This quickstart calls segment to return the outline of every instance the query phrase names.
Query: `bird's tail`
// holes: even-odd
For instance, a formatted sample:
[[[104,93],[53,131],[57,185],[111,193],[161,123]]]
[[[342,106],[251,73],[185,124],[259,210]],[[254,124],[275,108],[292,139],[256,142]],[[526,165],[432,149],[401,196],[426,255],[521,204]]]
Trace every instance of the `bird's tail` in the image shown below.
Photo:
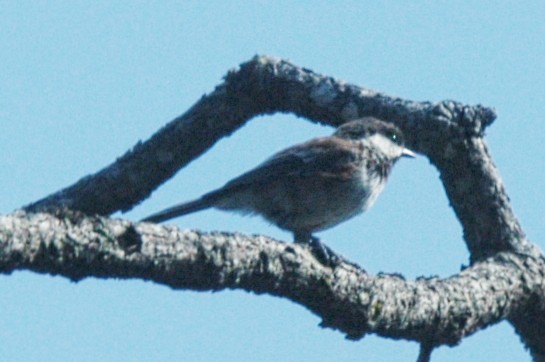
[[[157,223],[165,221],[173,218],[191,213],[205,209],[213,206],[209,199],[204,198],[200,198],[195,200],[184,203],[179,204],[161,211],[157,213],[150,215],[140,221],[147,222],[153,222]]]

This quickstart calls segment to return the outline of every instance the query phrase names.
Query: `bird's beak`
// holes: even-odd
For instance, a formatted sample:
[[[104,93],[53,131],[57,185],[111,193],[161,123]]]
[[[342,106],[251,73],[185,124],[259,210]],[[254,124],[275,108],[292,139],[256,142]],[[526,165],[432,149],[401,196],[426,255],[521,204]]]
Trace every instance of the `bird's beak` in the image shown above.
[[[416,158],[416,154],[412,151],[406,148],[404,148],[402,152],[402,157]]]

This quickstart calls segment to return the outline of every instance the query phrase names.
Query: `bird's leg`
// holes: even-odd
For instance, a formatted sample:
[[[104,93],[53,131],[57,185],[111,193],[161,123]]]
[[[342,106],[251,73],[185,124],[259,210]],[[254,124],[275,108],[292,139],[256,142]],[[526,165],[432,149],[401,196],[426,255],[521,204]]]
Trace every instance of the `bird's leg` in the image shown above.
[[[323,264],[330,267],[336,267],[341,264],[344,260],[344,258],[336,253],[326,245],[320,241],[320,239],[314,236],[310,233],[302,233],[294,233],[294,242],[301,244],[306,244],[310,246],[312,250],[312,254]]]
[[[311,233],[307,232],[294,232],[294,241],[295,243],[304,244],[310,244],[311,241],[313,237]]]

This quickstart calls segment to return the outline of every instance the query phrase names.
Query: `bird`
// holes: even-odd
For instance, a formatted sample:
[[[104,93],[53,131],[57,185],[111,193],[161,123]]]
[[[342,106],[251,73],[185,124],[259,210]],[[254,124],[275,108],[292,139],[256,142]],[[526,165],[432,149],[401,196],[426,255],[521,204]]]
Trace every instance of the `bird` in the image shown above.
[[[228,182],[222,187],[207,193],[192,201],[181,203],[146,217],[141,221],[158,223],[187,214],[210,208],[236,212],[246,215],[260,215],[266,220],[282,229],[292,232],[296,243],[307,243],[322,250],[321,254],[332,254],[331,249],[326,249],[313,234],[335,226],[363,212],[372,206],[383,189],[396,161],[402,157],[415,157],[415,153],[405,147],[403,134],[395,125],[373,117],[365,117],[341,124],[331,136],[311,139],[278,152],[253,169]]]

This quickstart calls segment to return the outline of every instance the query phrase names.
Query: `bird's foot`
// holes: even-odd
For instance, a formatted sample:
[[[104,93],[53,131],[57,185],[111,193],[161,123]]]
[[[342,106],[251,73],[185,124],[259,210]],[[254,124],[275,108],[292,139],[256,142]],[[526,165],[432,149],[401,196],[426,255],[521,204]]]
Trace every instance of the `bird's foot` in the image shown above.
[[[320,241],[320,239],[314,236],[306,234],[308,235],[296,235],[294,242],[300,244],[304,244],[309,246],[314,257],[322,264],[326,266],[330,267],[334,269],[343,264],[348,264],[360,270],[365,271],[362,267],[355,263],[347,260],[341,255],[337,253]]]
[[[311,248],[312,253],[320,263],[329,267],[335,268],[345,261],[343,257],[335,252],[325,244],[321,242],[319,238],[311,236],[307,243]]]
[[[328,267],[335,268],[339,266],[344,263],[351,265],[359,269],[365,270],[356,264],[347,260],[342,256],[334,251],[326,245],[320,241],[320,239],[312,235],[305,233],[300,234],[294,234],[294,242],[300,244],[304,244],[309,246],[313,255],[319,262]]]
[[[330,248],[326,245],[319,240],[321,239],[312,236],[309,242],[309,246],[312,248],[312,252],[315,257],[323,264],[330,267],[334,268],[338,266],[342,263],[344,259]]]

